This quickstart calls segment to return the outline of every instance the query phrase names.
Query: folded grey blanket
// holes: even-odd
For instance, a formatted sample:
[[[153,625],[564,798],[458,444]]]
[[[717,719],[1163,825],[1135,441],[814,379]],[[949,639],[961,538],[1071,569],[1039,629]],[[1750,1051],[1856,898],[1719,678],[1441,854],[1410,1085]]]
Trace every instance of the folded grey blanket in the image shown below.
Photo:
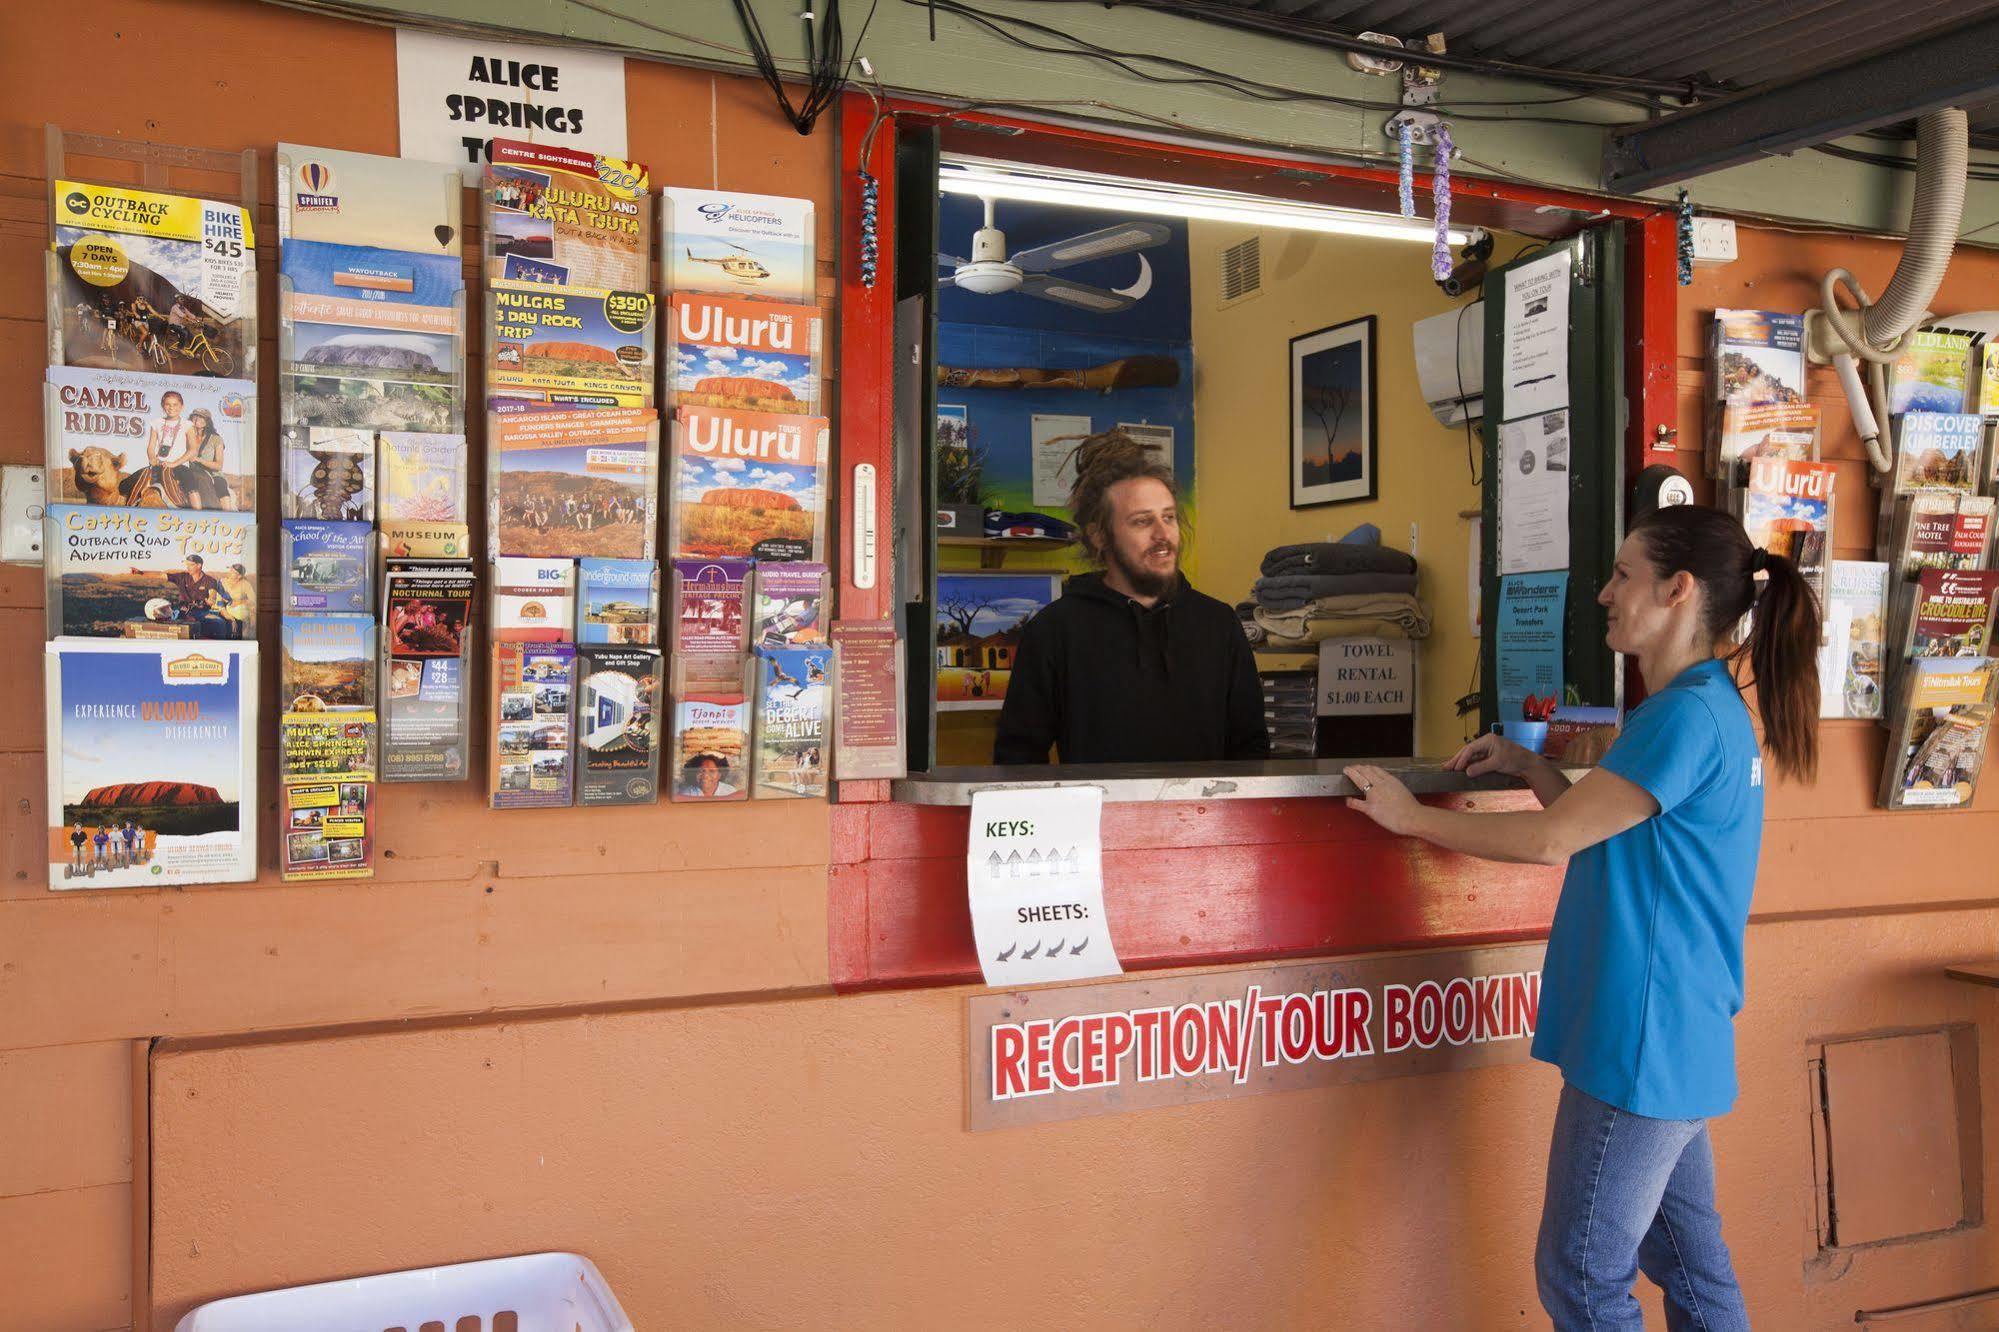
[[[1384,546],[1337,543],[1310,543],[1278,547],[1268,552],[1262,561],[1261,571],[1265,576],[1311,574],[1373,573],[1412,574],[1416,571],[1416,561],[1405,552]]]
[[[1327,573],[1279,574],[1259,578],[1253,586],[1252,594],[1257,604],[1266,608],[1277,607],[1280,602],[1291,602],[1295,607],[1318,597],[1381,593],[1415,593],[1419,577],[1413,573]]]

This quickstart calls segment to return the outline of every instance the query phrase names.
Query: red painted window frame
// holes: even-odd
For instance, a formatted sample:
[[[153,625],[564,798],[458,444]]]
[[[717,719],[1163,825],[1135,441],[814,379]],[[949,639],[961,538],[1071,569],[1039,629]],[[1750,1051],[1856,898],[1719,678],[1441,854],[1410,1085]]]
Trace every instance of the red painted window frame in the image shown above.
[[[1127,970],[1389,949],[1512,941],[1545,935],[1561,880],[1557,870],[1480,862],[1386,834],[1335,799],[1106,804],[1103,819],[1106,909]],[[845,782],[833,803],[828,915],[830,980],[841,991],[966,983],[980,979],[964,897],[969,810],[894,803],[886,782]],[[849,495],[854,466],[871,462],[878,472],[876,531],[890,531],[894,238],[893,133],[877,132],[867,163],[859,155],[876,112],[871,98],[849,93],[841,108],[837,468],[841,495]],[[1660,427],[1677,427],[1676,258],[1673,215],[1656,204],[1462,178],[1454,184],[1458,200],[1563,208],[1625,219],[1632,229],[1627,276],[1628,393],[1632,408],[1626,447],[1628,472],[1677,456],[1660,448]],[[1160,152],[1160,146],[1116,133],[893,99],[885,107],[900,117],[1021,131],[1072,151]],[[1280,159],[1235,149],[1175,145],[1171,155],[1226,171],[1282,171],[1293,180],[1394,186],[1393,171]],[[841,619],[887,619],[893,614],[889,551],[879,550],[875,588],[854,586],[851,504],[841,504],[837,568]],[[877,282],[861,283],[858,242],[864,166],[877,181]],[[1510,793],[1451,798],[1460,808],[1520,808],[1530,797]]]

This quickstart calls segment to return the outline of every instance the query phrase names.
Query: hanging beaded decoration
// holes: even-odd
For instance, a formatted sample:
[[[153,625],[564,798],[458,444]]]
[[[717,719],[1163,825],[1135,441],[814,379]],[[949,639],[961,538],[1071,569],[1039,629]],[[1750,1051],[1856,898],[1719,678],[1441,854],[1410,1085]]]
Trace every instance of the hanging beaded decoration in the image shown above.
[[[875,286],[878,255],[877,216],[878,212],[878,181],[863,167],[858,173],[862,189],[860,232],[860,281],[865,289]]]
[[[1433,197],[1435,231],[1434,235],[1432,268],[1434,277],[1441,282],[1449,277],[1453,267],[1449,244],[1449,229],[1451,206],[1451,162],[1453,143],[1448,123],[1440,120],[1434,130]]]
[[[1688,189],[1681,187],[1678,192],[1677,243],[1678,284],[1683,287],[1691,285],[1693,278],[1693,267],[1695,250],[1694,233],[1694,213]]]
[[[1415,217],[1414,198],[1414,136],[1412,123],[1406,118],[1399,123],[1399,172],[1398,195],[1401,217],[1411,218]]]

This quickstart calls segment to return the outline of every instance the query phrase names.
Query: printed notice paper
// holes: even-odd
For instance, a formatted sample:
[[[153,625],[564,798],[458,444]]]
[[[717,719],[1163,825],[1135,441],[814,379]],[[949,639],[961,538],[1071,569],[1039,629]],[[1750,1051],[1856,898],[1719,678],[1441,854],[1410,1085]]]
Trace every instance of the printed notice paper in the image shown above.
[[[973,795],[967,863],[970,913],[984,977],[988,985],[1014,985],[1122,974],[1103,909],[1100,828],[1103,791],[1098,786],[1057,787],[976,791]]]
[[[1569,289],[1574,254],[1564,249],[1548,257],[1515,267],[1504,274],[1505,288],[1502,360],[1503,410],[1507,417],[1534,415],[1570,406],[1568,351]]]
[[[1091,434],[1091,417],[1075,415],[1034,414],[1031,418],[1030,440],[1032,455],[1032,501],[1037,506],[1066,506],[1075,481],[1075,451],[1083,438]]]
[[[1565,410],[1510,421],[1500,426],[1499,570],[1502,575],[1568,568],[1570,563],[1569,498],[1569,413]]]
[[[1496,636],[1497,684],[1500,718],[1509,721],[1524,720],[1523,703],[1529,699],[1549,699],[1559,703],[1563,693],[1563,628],[1568,575],[1566,571],[1505,576],[1501,579]]]

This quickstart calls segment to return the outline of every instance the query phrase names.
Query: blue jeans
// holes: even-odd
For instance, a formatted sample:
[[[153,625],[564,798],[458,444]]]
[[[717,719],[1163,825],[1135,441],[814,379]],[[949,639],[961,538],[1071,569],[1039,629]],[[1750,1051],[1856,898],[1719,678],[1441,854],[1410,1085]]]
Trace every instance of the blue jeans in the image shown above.
[[[1644,1332],[1641,1308],[1631,1291],[1639,1269],[1664,1292],[1668,1327],[1674,1332],[1746,1332],[1750,1325],[1714,1204],[1714,1164],[1705,1120],[1656,1120],[1619,1110],[1564,1083],[1554,1130],[1536,1258],[1539,1297],[1557,1332]]]

